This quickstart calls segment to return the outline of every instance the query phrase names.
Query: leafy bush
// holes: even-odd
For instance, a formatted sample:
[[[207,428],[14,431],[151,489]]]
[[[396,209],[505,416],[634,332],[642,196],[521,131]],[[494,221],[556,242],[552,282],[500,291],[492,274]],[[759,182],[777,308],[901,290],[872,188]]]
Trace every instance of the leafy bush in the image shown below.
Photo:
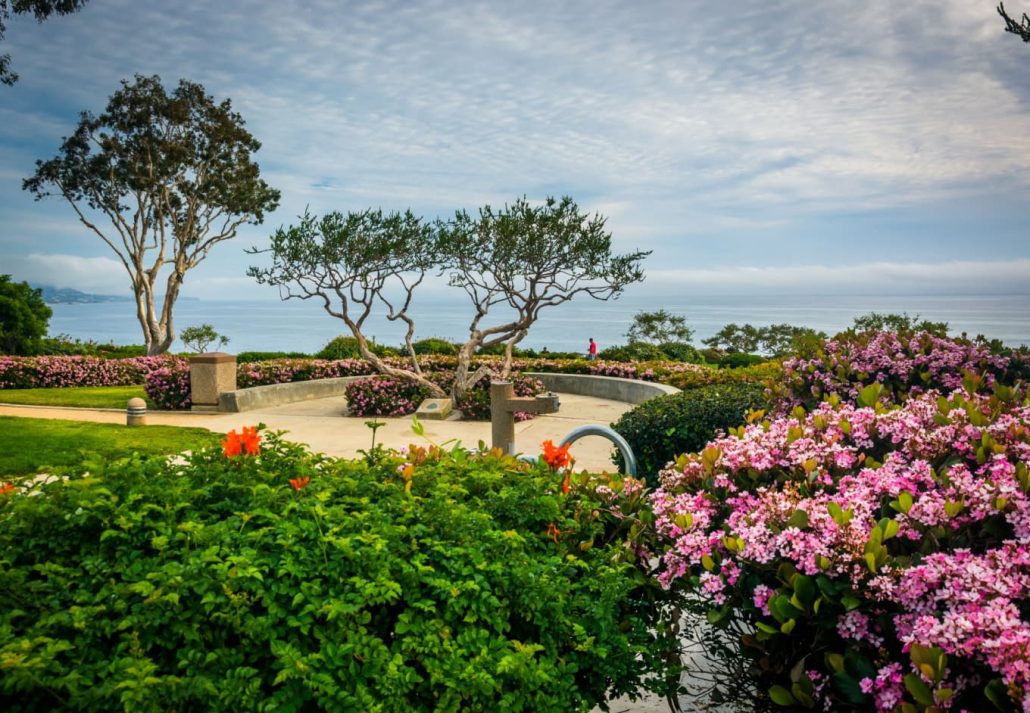
[[[402,416],[414,413],[421,401],[429,396],[428,390],[415,382],[383,376],[374,376],[349,383],[346,388],[349,416]]]
[[[242,351],[237,354],[237,364],[267,361],[283,359],[309,359],[313,357],[302,352],[281,352],[251,351]]]
[[[814,353],[784,362],[785,378],[780,393],[789,404],[798,402],[811,406],[833,394],[853,401],[864,387],[876,384],[882,384],[884,400],[897,400],[932,389],[950,391],[961,387],[966,374],[981,386],[989,388],[999,378],[1008,382],[1009,357],[993,353],[987,344],[966,339],[941,338],[929,332],[907,335],[885,332],[845,333],[821,344]]]
[[[932,392],[910,398],[902,407],[881,404],[872,391],[861,393],[862,407],[832,399],[813,410],[743,427],[661,473],[663,487],[652,496],[659,532],[671,541],[662,558],[661,582],[701,601],[710,622],[747,631],[738,642],[738,655],[749,656],[762,675],[763,689],[777,705],[847,711],[1026,710],[1030,704],[1030,548],[1026,545],[1030,532],[1030,409],[1023,394],[1000,386],[992,397],[956,391],[946,398]]]
[[[638,462],[639,476],[656,485],[659,471],[680,454],[700,451],[718,432],[744,423],[750,410],[766,408],[765,388],[759,384],[740,383],[706,386],[648,400],[625,413],[612,427],[628,441]],[[620,454],[615,457],[616,464],[622,469],[625,465]]]
[[[189,363],[186,359],[177,359],[169,362],[167,366],[154,370],[147,374],[144,384],[144,389],[149,399],[158,409],[169,410],[188,410],[192,407],[191,392],[191,381]]]
[[[667,357],[657,345],[641,342],[634,342],[629,344],[612,346],[601,350],[598,355],[599,359],[610,361],[631,362],[662,360]]]
[[[416,354],[421,355],[425,354],[442,355],[457,355],[458,351],[458,346],[452,342],[441,338],[428,338],[413,342],[412,345]]]
[[[38,353],[40,340],[46,335],[52,311],[43,299],[42,290],[33,288],[26,282],[12,282],[9,274],[0,275],[0,354],[25,355]]]
[[[55,337],[47,337],[40,341],[38,351],[39,355],[70,355],[93,356],[108,358],[120,358],[146,356],[147,350],[145,345],[116,345],[111,343],[100,344],[91,340],[83,341],[61,333]]]
[[[489,379],[482,379],[470,390],[466,394],[456,405],[466,420],[490,421]],[[514,394],[520,397],[529,397],[546,391],[542,383],[535,379],[519,374],[512,374]],[[514,415],[516,421],[523,421],[533,419],[533,414],[517,411]]]
[[[693,363],[701,363],[703,358],[698,350],[691,344],[684,342],[666,342],[658,345],[659,350],[663,354],[662,358],[677,361]]]
[[[239,388],[248,388],[254,386],[350,376],[369,375],[375,372],[371,364],[361,359],[324,360],[320,359],[278,359],[266,361],[237,364],[237,384]]]
[[[52,710],[56,704],[76,711],[151,710],[587,711],[607,698],[650,687],[664,696],[679,673],[665,659],[671,643],[660,618],[668,598],[624,538],[639,522],[644,496],[636,481],[575,476],[569,494],[562,494],[561,475],[505,457],[414,447],[404,457],[380,451],[366,462],[319,457],[267,434],[245,433],[230,444],[260,452],[230,458],[213,449],[189,456],[182,465],[145,457],[85,464],[91,475],[34,486],[35,498],[17,491],[0,496],[0,707],[11,712]]]
[[[751,354],[737,352],[730,353],[721,358],[718,363],[720,367],[729,368],[735,368],[751,366],[767,362],[766,358],[756,354]]]
[[[331,360],[350,359],[360,359],[361,355],[358,345],[357,339],[351,336],[341,336],[333,339],[314,356],[319,359]],[[373,354],[381,357],[388,356],[396,356],[399,352],[392,348],[369,341],[369,347]]]
[[[117,386],[136,385],[144,383],[146,376],[153,371],[178,363],[180,358],[164,355],[114,359],[84,356],[0,357],[0,389],[81,386]]]

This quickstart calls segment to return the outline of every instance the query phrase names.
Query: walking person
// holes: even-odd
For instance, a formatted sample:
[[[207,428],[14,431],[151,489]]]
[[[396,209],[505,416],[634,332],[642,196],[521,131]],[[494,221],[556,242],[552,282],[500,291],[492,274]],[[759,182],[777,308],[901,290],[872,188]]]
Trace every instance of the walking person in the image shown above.
[[[588,360],[596,360],[597,356],[597,344],[592,337],[589,339],[588,354]]]

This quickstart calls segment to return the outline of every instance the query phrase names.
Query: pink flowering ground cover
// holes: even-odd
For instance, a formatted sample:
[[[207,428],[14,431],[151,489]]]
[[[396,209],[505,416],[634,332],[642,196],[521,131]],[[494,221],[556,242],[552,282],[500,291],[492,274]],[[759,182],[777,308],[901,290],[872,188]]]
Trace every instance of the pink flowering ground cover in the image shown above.
[[[756,421],[710,443],[701,453],[684,456],[661,474],[662,487],[651,495],[658,533],[668,543],[661,557],[660,583],[696,596],[713,624],[745,623],[739,653],[754,660],[764,692],[781,706],[830,710],[974,711],[1030,709],[1030,411],[1025,392],[999,386],[991,396],[958,390],[945,397],[931,390],[898,406],[848,404],[834,397],[808,413],[798,409],[790,416]]]
[[[158,356],[112,359],[90,356],[48,356],[26,357],[0,356],[0,389],[89,386],[124,386],[144,383],[147,375],[156,370],[176,365],[186,360],[171,356]]]
[[[415,412],[422,400],[428,397],[428,390],[414,383],[383,376],[373,376],[366,379],[357,380],[347,385],[346,392],[349,414],[353,416],[404,416]],[[489,381],[483,378],[456,406],[467,420],[489,420]],[[518,374],[513,374],[514,389],[516,396],[532,396],[545,390],[539,381]],[[452,374],[441,372],[427,373],[429,379],[447,389]],[[519,421],[531,419],[533,414],[515,413],[515,419]]]

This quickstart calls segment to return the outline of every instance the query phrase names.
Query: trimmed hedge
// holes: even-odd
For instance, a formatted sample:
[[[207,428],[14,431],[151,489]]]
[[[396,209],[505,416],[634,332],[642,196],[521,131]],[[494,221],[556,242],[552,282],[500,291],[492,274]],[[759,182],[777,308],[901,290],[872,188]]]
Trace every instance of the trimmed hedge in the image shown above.
[[[640,476],[653,486],[657,484],[658,472],[681,454],[700,451],[720,431],[743,424],[749,410],[767,408],[767,400],[764,387],[759,384],[738,383],[705,386],[649,400],[623,415],[612,427],[628,441],[638,462]],[[614,460],[621,469],[624,465],[621,456],[617,454]]]

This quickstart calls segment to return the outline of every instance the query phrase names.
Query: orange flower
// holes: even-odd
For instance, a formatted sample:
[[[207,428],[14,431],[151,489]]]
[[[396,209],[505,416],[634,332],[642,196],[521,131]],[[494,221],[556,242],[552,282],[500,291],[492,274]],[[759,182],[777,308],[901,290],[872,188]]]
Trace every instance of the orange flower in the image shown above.
[[[226,436],[221,443],[225,456],[230,458],[245,454],[246,455],[257,455],[260,451],[260,436],[257,432],[257,427],[243,427],[240,435],[234,430],[230,431]]]
[[[300,477],[288,479],[295,492],[297,492],[307,486],[310,482],[310,476],[298,476]]]
[[[567,469],[563,482],[562,487],[562,491],[564,494],[568,494],[570,490],[570,483],[569,481],[570,477],[570,473]]]
[[[547,535],[552,537],[552,538],[557,545],[559,542],[559,537],[562,533],[555,525],[553,522],[548,524]]]
[[[557,471],[570,466],[573,461],[569,453],[570,444],[560,447],[555,446],[552,441],[547,440],[542,443],[543,451],[543,458],[546,464],[553,470]]]
[[[13,492],[17,490],[17,487],[13,484],[8,482],[0,483],[0,495],[5,495]]]

